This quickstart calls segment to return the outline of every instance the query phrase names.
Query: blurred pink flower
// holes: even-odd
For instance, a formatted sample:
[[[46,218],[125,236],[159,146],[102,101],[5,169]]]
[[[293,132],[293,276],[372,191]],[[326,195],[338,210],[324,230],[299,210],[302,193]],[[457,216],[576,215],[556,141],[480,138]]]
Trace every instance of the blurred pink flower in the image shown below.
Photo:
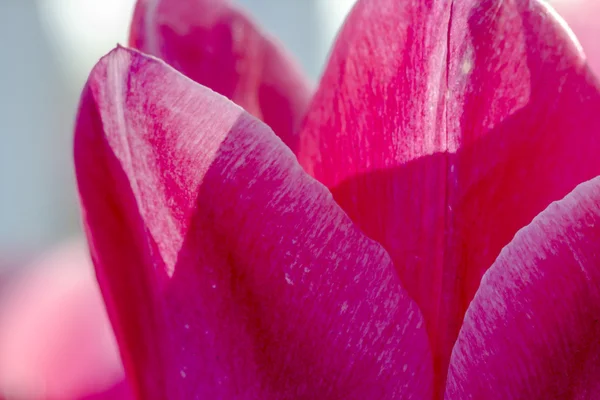
[[[566,21],[580,42],[586,55],[587,61],[591,68],[597,76],[600,76],[600,45],[599,41],[600,35],[600,24],[598,23],[600,15],[600,1],[596,0],[550,0],[550,4],[555,8]]]
[[[215,0],[139,0],[133,21],[131,44],[140,51],[117,47],[93,69],[82,95],[75,135],[75,161],[85,227],[100,283],[129,377],[139,399],[398,399],[531,399],[600,397],[600,113],[600,89],[576,43],[546,4],[535,0],[359,0],[339,34],[315,94],[286,54],[230,2]]]
[[[66,244],[45,255],[7,282],[0,298],[0,396],[8,399],[72,400],[112,399],[116,400],[132,398],[124,378],[122,367],[114,338],[90,263],[88,254],[83,242],[78,241]]]

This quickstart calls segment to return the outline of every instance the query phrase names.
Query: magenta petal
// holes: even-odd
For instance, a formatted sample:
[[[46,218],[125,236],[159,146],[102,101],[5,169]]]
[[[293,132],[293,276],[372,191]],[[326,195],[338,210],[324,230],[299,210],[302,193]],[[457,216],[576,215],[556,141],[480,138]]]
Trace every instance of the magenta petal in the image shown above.
[[[180,75],[162,62],[120,47],[101,60],[92,72],[80,106],[75,143],[77,177],[92,254],[125,361],[125,368],[136,383],[139,397],[145,399],[294,399],[298,398],[393,399],[404,397],[430,398],[432,377],[429,347],[420,312],[401,287],[389,257],[380,246],[363,236],[331,198],[330,192],[303,172],[293,155],[267,127],[224,98]]]
[[[518,234],[503,251],[484,277],[477,293],[467,312],[464,323],[452,355],[446,397],[452,399],[600,399],[600,176],[581,185],[561,201],[554,203]]]
[[[576,46],[547,9],[537,1],[464,0],[451,2],[433,1],[359,0],[342,29],[304,125],[299,156],[301,166],[332,190],[335,199],[367,235],[381,243],[392,256],[405,288],[423,311],[432,343],[438,387],[442,391],[448,361],[466,309],[484,273],[513,235],[553,201],[560,199],[580,183],[600,174],[600,94]]]
[[[71,400],[104,399],[117,400],[134,399],[125,379],[114,336],[109,323],[85,245],[82,240],[64,245],[45,255],[32,265],[25,266],[0,290],[0,398],[5,395],[7,400],[21,399],[36,400]]]
[[[138,0],[132,24],[130,42],[132,46],[146,53],[159,57],[195,81],[210,88],[227,97],[270,126],[275,132],[292,150],[296,151],[298,144],[297,130],[307,108],[312,92],[308,81],[288,54],[280,46],[262,32],[249,17],[226,0]]]
[[[597,21],[600,15],[600,1],[596,0],[547,0],[559,13],[566,21],[577,37],[582,46],[585,53],[587,61],[596,76],[600,77],[600,44],[598,40],[600,37],[600,26]]]

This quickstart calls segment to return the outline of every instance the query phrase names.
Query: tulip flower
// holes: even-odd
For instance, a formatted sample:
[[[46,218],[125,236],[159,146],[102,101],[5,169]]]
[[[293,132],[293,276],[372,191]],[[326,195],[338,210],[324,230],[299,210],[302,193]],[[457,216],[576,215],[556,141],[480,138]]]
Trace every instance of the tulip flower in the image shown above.
[[[514,399],[593,398],[600,396],[600,146],[600,88],[572,34],[545,3],[535,0],[359,0],[342,28],[315,94],[306,102],[311,89],[278,45],[229,2],[213,0],[138,1],[132,28],[131,49],[118,47],[97,63],[82,94],[75,135],[74,152],[84,223],[100,285],[124,360],[125,369],[139,399]]]
[[[0,397],[9,400],[55,400],[123,400],[132,398],[128,385],[124,379],[123,370],[114,337],[83,241],[72,241],[46,254],[5,283],[0,300]]]

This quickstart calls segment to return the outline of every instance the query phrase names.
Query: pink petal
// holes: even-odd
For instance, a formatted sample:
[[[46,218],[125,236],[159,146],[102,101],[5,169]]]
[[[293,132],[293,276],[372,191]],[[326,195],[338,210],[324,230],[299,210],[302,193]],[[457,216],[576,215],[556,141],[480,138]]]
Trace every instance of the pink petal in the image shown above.
[[[59,399],[63,400],[78,399],[133,399],[125,380],[115,341],[92,269],[87,250],[82,242],[72,242],[57,249],[29,267],[22,276],[14,277],[2,291],[0,299],[0,398],[3,394],[8,399]]]
[[[297,130],[307,108],[312,92],[308,81],[281,46],[262,32],[249,17],[226,0],[138,0],[132,24],[130,42],[132,46],[146,53],[159,57],[195,81],[210,88],[227,97],[270,126],[294,152],[298,145]]]
[[[467,0],[450,2],[432,1],[359,0],[339,36],[303,130],[299,158],[302,167],[333,191],[334,198],[367,235],[383,244],[392,257],[407,291],[423,311],[432,343],[438,390],[442,390],[447,363],[466,308],[479,285],[481,276],[518,229],[526,225],[552,201],[562,198],[578,184],[600,173],[600,98],[598,89],[575,46],[544,5],[534,1]]]
[[[583,48],[589,65],[596,75],[600,77],[600,44],[597,39],[600,38],[600,26],[597,21],[600,15],[600,1],[596,0],[549,0],[550,3],[566,21],[577,37]]]
[[[401,397],[430,398],[432,377],[428,342],[419,310],[403,291],[388,256],[379,245],[364,237],[333,201],[328,191],[303,172],[293,155],[267,127],[224,98],[176,73],[163,62],[120,47],[104,58],[93,71],[83,95],[75,138],[77,176],[92,253],[128,372],[137,385],[139,399],[295,399],[299,398],[392,399]]]
[[[581,185],[562,200],[553,204],[543,212],[528,226],[521,230],[503,251],[484,277],[480,287],[466,315],[464,324],[452,354],[446,397],[450,399],[596,399],[600,397],[600,176]]]

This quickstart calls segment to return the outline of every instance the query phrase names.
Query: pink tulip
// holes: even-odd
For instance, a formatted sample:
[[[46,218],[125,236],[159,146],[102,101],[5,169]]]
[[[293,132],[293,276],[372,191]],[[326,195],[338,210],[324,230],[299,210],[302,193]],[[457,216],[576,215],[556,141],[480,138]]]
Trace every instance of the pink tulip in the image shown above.
[[[7,283],[0,299],[0,397],[9,400],[72,400],[116,400],[132,398],[124,376],[115,341],[97,285],[94,278],[88,255],[83,242],[72,242],[61,247],[43,257],[19,276]]]
[[[229,2],[216,0],[139,1],[130,42],[142,52],[119,47],[103,58],[93,70],[82,95],[75,135],[75,162],[86,230],[96,269],[127,371],[139,399],[500,399],[599,398],[600,385],[600,87],[585,63],[585,56],[546,4],[535,0],[359,0],[340,33],[316,92],[305,110],[306,84],[284,54]]]

